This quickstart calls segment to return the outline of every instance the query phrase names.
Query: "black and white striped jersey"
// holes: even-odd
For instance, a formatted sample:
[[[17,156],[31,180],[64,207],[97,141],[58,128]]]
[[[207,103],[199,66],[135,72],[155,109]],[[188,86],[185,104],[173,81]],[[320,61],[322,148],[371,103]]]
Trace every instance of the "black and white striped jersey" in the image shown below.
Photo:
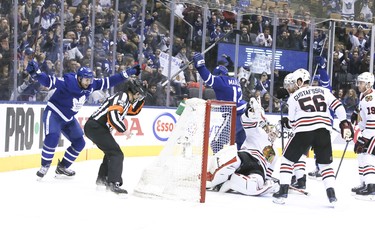
[[[117,130],[119,132],[126,132],[126,127],[124,121],[126,115],[135,115],[139,113],[142,108],[144,104],[144,100],[138,101],[138,100],[132,104],[130,102],[127,93],[123,92],[117,92],[117,93],[107,98],[95,112],[91,115],[91,119],[95,120],[103,125],[107,126],[108,128]]]

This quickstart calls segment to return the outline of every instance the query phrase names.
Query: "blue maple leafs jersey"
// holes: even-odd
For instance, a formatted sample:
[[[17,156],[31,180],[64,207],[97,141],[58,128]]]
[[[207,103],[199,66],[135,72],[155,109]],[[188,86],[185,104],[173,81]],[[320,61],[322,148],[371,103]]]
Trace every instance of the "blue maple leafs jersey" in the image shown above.
[[[47,104],[47,108],[48,107],[59,115],[63,119],[66,121],[70,121],[75,114],[80,110],[85,103],[89,96],[93,91],[98,90],[108,89],[125,80],[126,78],[121,74],[116,74],[110,77],[99,79],[94,79],[92,84],[86,89],[81,88],[78,82],[77,75],[74,73],[70,73],[64,74],[63,79],[59,79],[55,77],[46,75],[45,73],[41,73],[37,75],[37,79],[41,84],[49,89],[56,89]]]
[[[226,76],[217,76],[210,73],[206,67],[199,67],[198,70],[202,78],[207,86],[212,88],[215,92],[217,100],[229,101],[236,102],[237,106],[237,115],[243,114],[246,108],[246,102],[242,98],[242,90],[239,82],[237,78]]]

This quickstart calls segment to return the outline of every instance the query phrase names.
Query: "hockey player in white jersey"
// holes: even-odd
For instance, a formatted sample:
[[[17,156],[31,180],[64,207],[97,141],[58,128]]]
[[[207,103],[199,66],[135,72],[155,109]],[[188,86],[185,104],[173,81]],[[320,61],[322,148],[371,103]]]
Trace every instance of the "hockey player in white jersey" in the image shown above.
[[[352,191],[355,195],[356,198],[366,200],[375,200],[375,127],[375,92],[373,88],[374,82],[374,75],[369,72],[364,72],[357,77],[357,86],[360,93],[359,112],[359,119],[354,119],[358,121],[358,126],[361,131],[355,143],[354,152],[357,153],[359,175],[361,184],[357,187],[353,188]]]
[[[284,120],[281,124],[285,127],[293,129],[294,136],[290,138],[288,142],[281,158],[280,173],[280,187],[279,191],[273,194],[275,203],[284,204],[288,194],[289,185],[292,176],[293,164],[299,160],[302,154],[306,152],[312,146],[316,155],[316,160],[319,165],[329,202],[333,203],[337,201],[334,188],[335,180],[334,171],[331,165],[332,161],[332,147],[330,133],[332,127],[330,109],[334,111],[340,122],[340,126],[342,138],[349,142],[353,137],[353,129],[350,122],[346,121],[346,112],[340,101],[327,89],[322,87],[309,85],[310,79],[310,74],[305,69],[299,69],[293,73],[294,82],[298,88],[288,99],[288,120]]]
[[[278,134],[268,125],[264,115],[264,112],[259,102],[255,98],[251,98],[247,105],[245,113],[240,117],[246,133],[246,139],[238,152],[235,146],[231,146],[220,151],[213,156],[208,174],[207,188],[219,190],[219,192],[225,192],[232,191],[246,195],[262,195],[274,192],[278,189],[278,184],[275,184],[272,178],[273,169],[277,160],[277,155],[272,145]]]
[[[278,132],[275,126],[268,124],[270,123],[266,120],[265,113],[259,101],[255,97],[251,97],[249,101],[245,113],[241,117],[241,121],[243,125],[244,129],[246,133],[246,139],[240,149],[253,149],[257,150],[262,153],[270,148],[274,152],[276,152],[273,147],[273,143],[278,136]],[[272,175],[274,169],[274,165],[277,160],[278,154],[275,154],[275,158],[272,162],[272,164],[269,164],[267,168],[267,176],[269,179]]]

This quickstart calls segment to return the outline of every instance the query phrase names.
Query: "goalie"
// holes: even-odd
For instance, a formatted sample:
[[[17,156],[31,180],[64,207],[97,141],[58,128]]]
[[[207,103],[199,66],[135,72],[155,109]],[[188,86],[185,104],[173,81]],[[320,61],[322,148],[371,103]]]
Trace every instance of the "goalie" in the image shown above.
[[[208,174],[206,189],[216,190],[223,193],[233,191],[241,194],[254,196],[272,193],[279,189],[279,185],[272,180],[267,178],[266,173],[267,169],[275,160],[275,153],[272,148],[268,148],[263,154],[255,149],[245,149],[237,151],[236,145],[229,146],[231,147],[223,149],[213,156],[211,165]]]

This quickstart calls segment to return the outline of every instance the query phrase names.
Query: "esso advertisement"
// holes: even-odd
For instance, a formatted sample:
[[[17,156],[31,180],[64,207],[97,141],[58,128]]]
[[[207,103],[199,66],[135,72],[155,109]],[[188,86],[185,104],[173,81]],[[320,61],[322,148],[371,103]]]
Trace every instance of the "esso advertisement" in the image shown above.
[[[156,118],[153,124],[153,131],[154,135],[158,140],[163,141],[167,141],[173,130],[176,124],[176,119],[172,114],[167,112],[168,113],[163,113],[157,117]]]

